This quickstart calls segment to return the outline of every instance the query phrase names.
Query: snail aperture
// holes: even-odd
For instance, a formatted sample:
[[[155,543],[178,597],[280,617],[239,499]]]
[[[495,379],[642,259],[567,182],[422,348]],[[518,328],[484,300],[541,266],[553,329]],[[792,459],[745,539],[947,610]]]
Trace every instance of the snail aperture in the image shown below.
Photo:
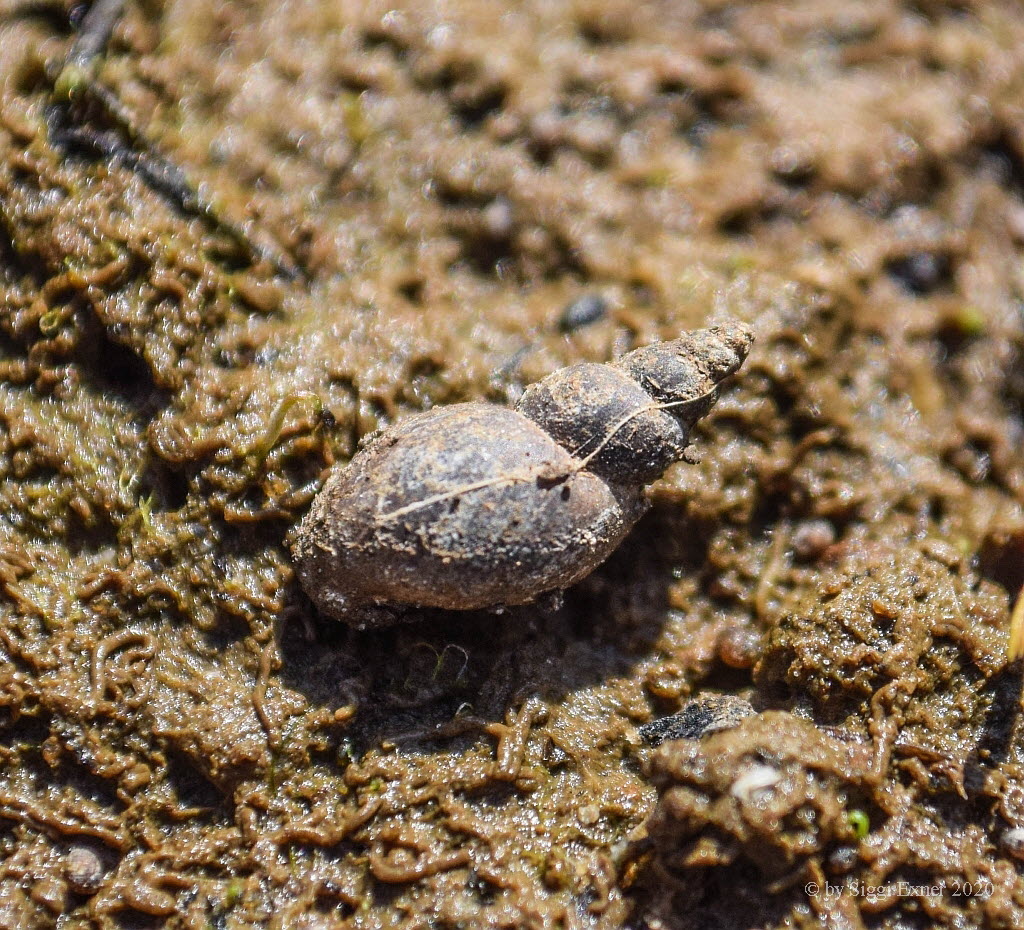
[[[321,612],[363,628],[394,622],[407,607],[428,607],[461,610],[521,605],[579,582],[612,553],[648,506],[642,491],[674,462],[688,459],[689,430],[716,403],[722,381],[740,368],[754,339],[749,328],[732,322],[638,349],[609,364],[585,363],[561,369],[527,388],[515,409],[480,402],[438,408],[410,417],[370,437],[347,465],[337,468],[328,478],[296,533],[293,550],[301,585]]]

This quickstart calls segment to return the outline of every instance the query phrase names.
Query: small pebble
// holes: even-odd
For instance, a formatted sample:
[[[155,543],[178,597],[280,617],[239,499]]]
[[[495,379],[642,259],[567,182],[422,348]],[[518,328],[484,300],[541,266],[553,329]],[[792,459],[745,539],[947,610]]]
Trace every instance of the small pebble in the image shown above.
[[[100,857],[92,848],[82,845],[75,845],[70,847],[65,860],[65,874],[69,884],[74,891],[84,894],[91,894],[98,890],[102,884],[106,870]]]
[[[598,321],[606,316],[608,309],[608,301],[600,295],[583,295],[571,302],[564,308],[559,319],[559,328],[564,332],[569,332]]]
[[[715,732],[733,728],[744,718],[753,714],[754,710],[748,701],[733,695],[712,695],[697,697],[688,703],[676,714],[647,723],[639,728],[641,738],[651,746],[657,746],[669,740],[680,739],[697,739]]]
[[[1024,861],[1024,827],[1013,827],[1005,830],[1001,837],[1001,846],[1005,852],[1016,859]]]
[[[834,528],[828,520],[820,518],[805,520],[797,525],[793,533],[791,544],[795,556],[804,561],[811,561],[821,556],[824,551],[836,542],[836,533]]]
[[[927,294],[935,290],[950,276],[949,259],[944,255],[921,251],[891,260],[885,268],[904,288],[912,294],[919,296]]]
[[[508,200],[503,197],[497,197],[483,210],[483,223],[488,236],[496,240],[504,240],[510,236],[514,227],[514,217],[512,207]]]
[[[782,178],[795,181],[805,178],[811,174],[814,168],[811,151],[805,147],[798,145],[783,145],[777,147],[770,153],[769,160],[771,170],[777,175]]]
[[[758,800],[782,781],[782,773],[772,766],[760,763],[749,766],[735,779],[730,789],[730,794],[739,801],[745,803]]]

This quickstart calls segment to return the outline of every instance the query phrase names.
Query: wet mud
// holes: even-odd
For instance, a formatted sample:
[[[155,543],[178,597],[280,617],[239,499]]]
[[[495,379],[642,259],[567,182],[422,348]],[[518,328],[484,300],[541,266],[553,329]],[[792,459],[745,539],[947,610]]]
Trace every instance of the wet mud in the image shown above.
[[[573,927],[1017,927],[1024,921],[1024,743],[1020,719],[1021,667],[1005,661],[1011,608],[1024,584],[1024,131],[1024,17],[1013,3],[536,2],[507,8],[480,2],[128,3],[89,73],[61,74],[83,22],[79,3],[0,1],[0,927],[80,928]],[[446,403],[517,403],[527,386],[565,365],[599,361],[732,318],[755,331],[752,354],[692,436],[701,462],[675,464],[648,492],[652,508],[610,560],[555,602],[491,612],[425,610],[394,628],[359,631],[317,613],[297,582],[288,541],[327,478],[371,432]]]

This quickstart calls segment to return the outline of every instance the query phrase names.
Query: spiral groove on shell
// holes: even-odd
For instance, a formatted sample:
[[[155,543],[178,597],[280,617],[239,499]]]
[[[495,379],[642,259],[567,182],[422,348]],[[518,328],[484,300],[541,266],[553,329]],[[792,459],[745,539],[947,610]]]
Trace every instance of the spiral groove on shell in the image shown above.
[[[405,607],[431,607],[462,610],[525,604],[550,591],[566,588],[585,577],[616,548],[647,507],[642,490],[674,462],[686,459],[690,428],[716,403],[721,382],[740,368],[753,341],[750,331],[739,323],[729,323],[633,351],[612,364],[585,363],[564,368],[528,388],[515,409],[480,403],[461,404],[417,414],[371,437],[347,465],[332,472],[297,531],[293,550],[302,586],[321,612],[361,627],[393,622]]]

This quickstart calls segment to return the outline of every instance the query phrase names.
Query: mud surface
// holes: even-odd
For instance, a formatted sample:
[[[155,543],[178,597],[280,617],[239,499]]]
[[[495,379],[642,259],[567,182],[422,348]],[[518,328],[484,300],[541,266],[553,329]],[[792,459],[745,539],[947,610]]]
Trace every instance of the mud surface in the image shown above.
[[[1024,584],[1024,198],[1024,19],[1015,3],[541,2],[501,9],[491,2],[129,3],[95,72],[103,106],[55,80],[82,16],[79,4],[0,0],[0,926],[8,927],[853,927],[1011,927],[1023,924],[1024,741],[1018,720],[1021,671],[1004,663],[1010,606]],[[729,316],[751,324],[758,340],[742,372],[694,434],[702,464],[674,466],[651,491],[653,509],[611,560],[554,607],[424,615],[420,622],[363,634],[316,615],[295,581],[286,541],[330,469],[374,429],[441,403],[518,400],[525,386],[565,364],[600,360]],[[708,692],[746,698],[757,713],[653,748],[638,729]]]

